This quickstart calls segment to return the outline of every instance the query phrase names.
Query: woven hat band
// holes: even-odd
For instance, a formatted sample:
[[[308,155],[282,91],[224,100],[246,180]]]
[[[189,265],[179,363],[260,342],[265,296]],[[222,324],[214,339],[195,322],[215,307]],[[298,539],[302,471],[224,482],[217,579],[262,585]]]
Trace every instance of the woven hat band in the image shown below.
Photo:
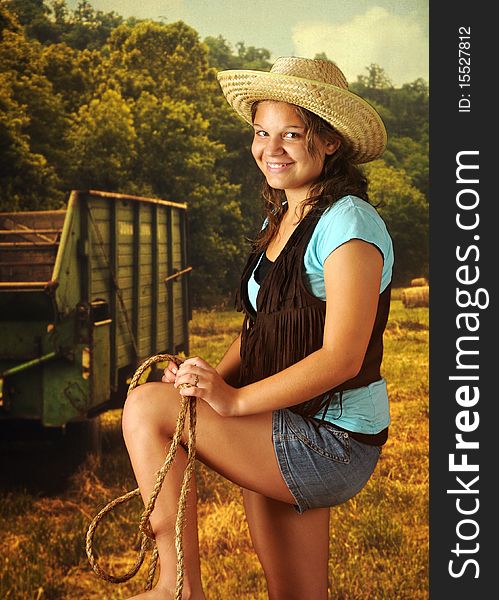
[[[296,57],[282,57],[277,59],[270,71],[271,73],[297,77],[336,86],[343,89],[348,89],[348,83],[344,75],[341,71],[333,62],[326,60],[308,59]]]

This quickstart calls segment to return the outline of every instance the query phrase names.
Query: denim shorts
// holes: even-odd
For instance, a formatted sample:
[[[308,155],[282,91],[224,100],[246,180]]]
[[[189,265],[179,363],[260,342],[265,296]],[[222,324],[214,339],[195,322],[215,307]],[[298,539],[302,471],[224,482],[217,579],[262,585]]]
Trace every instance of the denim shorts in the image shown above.
[[[312,508],[329,507],[345,502],[359,492],[365,485],[373,472],[382,450],[377,446],[365,444],[354,439],[346,432],[337,428],[331,423],[299,415],[287,409],[273,411],[273,443],[281,472],[288,487],[296,502],[295,509],[300,513]]]

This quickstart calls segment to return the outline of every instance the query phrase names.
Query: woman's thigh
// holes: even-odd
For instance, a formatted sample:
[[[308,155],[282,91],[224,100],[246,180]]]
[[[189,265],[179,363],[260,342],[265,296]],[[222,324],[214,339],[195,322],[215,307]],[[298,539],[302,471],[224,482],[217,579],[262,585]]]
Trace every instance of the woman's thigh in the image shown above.
[[[198,400],[196,406],[196,455],[198,459],[232,482],[245,488],[286,503],[295,504],[295,500],[282,477],[274,450],[272,431],[272,412],[238,417],[222,417],[217,413],[204,401]],[[123,413],[123,426],[128,438],[157,434],[164,437],[171,437],[175,429],[180,406],[180,394],[171,384],[154,382],[143,384],[133,390],[127,399]],[[182,440],[187,441],[187,423]]]

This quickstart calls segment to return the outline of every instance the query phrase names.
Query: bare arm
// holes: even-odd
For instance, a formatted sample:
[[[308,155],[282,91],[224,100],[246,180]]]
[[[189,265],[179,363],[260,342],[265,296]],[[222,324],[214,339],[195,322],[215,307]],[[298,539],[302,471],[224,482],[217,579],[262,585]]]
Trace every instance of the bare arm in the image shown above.
[[[241,334],[240,334],[233,342],[217,366],[216,370],[226,383],[232,386],[238,386],[240,363],[241,363],[240,354]]]
[[[181,368],[176,384],[192,381],[194,374],[199,376],[199,386],[180,393],[204,398],[219,414],[226,416],[240,416],[264,412],[291,406],[308,400],[330,389],[355,376],[361,368],[372,332],[378,305],[383,259],[379,251],[374,245],[354,238],[335,250],[325,261],[324,270],[326,293],[326,315],[322,347],[293,365],[274,375],[238,389],[234,388],[223,380],[218,371],[198,357],[187,360]],[[224,373],[232,372],[228,365],[235,365],[235,341],[228,352],[227,361],[222,360]]]
[[[232,342],[232,343],[219,363],[215,370],[227,384],[236,387],[239,382],[240,352],[241,334]],[[174,383],[176,380],[178,368],[175,362],[170,361],[165,369],[161,380],[166,383]],[[197,360],[200,362],[201,358]]]

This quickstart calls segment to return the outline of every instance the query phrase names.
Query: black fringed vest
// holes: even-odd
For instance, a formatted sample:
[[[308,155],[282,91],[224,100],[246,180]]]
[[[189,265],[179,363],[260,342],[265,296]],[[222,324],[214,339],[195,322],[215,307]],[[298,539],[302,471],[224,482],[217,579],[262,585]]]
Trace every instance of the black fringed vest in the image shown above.
[[[323,211],[319,209],[312,209],[300,222],[261,283],[257,299],[257,313],[253,310],[248,297],[248,282],[262,252],[254,251],[250,254],[242,275],[240,287],[236,296],[236,309],[245,312],[241,340],[241,360],[239,386],[244,386],[270,376],[290,366],[322,347],[326,308],[326,303],[312,294],[306,287],[304,280],[304,259],[305,251],[317,223]],[[316,416],[319,411],[325,411],[337,392],[362,387],[379,380],[383,349],[382,337],[388,319],[391,284],[380,295],[374,326],[361,369],[356,376],[323,394],[305,402],[289,407],[293,412],[307,416]]]

